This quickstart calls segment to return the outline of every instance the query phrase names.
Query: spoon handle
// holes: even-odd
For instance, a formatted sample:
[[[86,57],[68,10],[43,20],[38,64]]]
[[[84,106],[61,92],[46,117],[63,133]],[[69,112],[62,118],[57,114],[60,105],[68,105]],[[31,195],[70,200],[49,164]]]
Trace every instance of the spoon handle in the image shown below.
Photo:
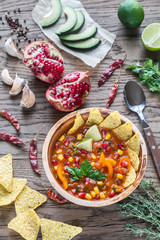
[[[160,153],[158,149],[158,146],[153,135],[152,131],[150,127],[142,129],[144,130],[145,136],[147,142],[152,155],[152,157],[154,161],[155,166],[159,177],[160,179]]]

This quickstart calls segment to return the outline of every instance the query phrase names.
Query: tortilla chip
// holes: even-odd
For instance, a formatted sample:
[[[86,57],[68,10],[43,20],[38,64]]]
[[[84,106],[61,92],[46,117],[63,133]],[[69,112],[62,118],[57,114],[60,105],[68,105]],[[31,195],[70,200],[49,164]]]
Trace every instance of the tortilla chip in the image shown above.
[[[124,183],[123,186],[125,188],[129,187],[132,183],[133,185],[133,181],[134,182],[136,178],[136,174],[135,170],[131,165],[131,168],[129,172],[128,172]]]
[[[138,171],[140,162],[139,159],[138,155],[132,150],[129,148],[128,147],[127,151],[129,155],[129,157],[131,161],[132,165],[136,172]]]
[[[85,122],[80,114],[77,114],[75,119],[73,127],[69,130],[67,134],[70,135],[76,132],[84,123]]]
[[[63,222],[54,221],[42,218],[41,220],[41,224],[42,238],[44,240],[69,240],[71,239],[78,234],[82,232],[82,228],[81,227],[77,227],[70,225],[62,223]]]
[[[20,234],[24,239],[29,240],[36,240],[39,230],[40,223],[40,219],[37,214],[36,214],[34,210],[32,210],[32,209],[28,211],[18,215],[16,218],[12,219],[8,225],[8,228],[12,229]]]
[[[13,155],[9,154],[1,158],[0,159],[0,185],[1,185],[9,192],[13,191],[12,190],[13,184],[13,173],[12,160],[12,156]]]
[[[13,185],[12,192],[10,193],[7,191],[6,191],[4,187],[0,186],[0,206],[8,205],[12,203],[17,197],[23,189],[27,182],[27,180],[25,179],[21,179],[13,178]]]
[[[95,125],[93,124],[99,125],[103,120],[103,118],[101,114],[98,109],[95,108],[90,111],[89,116],[86,122],[87,125]]]
[[[132,135],[134,136],[130,138],[125,144],[131,149],[139,156],[140,148],[140,142],[139,133],[134,134],[136,135]]]
[[[30,209],[35,209],[45,202],[46,202],[47,199],[46,196],[43,195],[37,191],[34,190],[27,186],[26,185],[20,194],[15,201],[15,208],[17,215],[24,212],[29,210]]]
[[[105,128],[109,130],[111,130],[121,125],[121,121],[119,112],[117,111],[115,111],[112,113],[104,119],[104,121],[98,126],[101,128]]]
[[[127,123],[123,124],[115,129],[111,131],[121,140],[124,141],[126,141],[131,138],[132,134],[132,123],[130,122],[125,122]]]

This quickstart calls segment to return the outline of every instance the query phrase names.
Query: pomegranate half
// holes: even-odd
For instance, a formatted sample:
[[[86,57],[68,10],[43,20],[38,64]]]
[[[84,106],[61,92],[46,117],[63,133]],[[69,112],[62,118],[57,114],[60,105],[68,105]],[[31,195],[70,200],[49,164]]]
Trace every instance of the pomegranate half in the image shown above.
[[[64,72],[63,59],[62,55],[60,53],[51,43],[44,41],[37,41],[30,43],[23,51],[22,49],[23,59],[25,64],[33,73],[37,78],[43,81],[51,84],[60,79]]]
[[[49,102],[57,109],[61,111],[67,112],[75,110],[77,108],[82,105],[85,101],[91,89],[91,84],[89,78],[88,72],[75,72],[68,74],[54,84],[50,86],[46,93],[46,97]]]

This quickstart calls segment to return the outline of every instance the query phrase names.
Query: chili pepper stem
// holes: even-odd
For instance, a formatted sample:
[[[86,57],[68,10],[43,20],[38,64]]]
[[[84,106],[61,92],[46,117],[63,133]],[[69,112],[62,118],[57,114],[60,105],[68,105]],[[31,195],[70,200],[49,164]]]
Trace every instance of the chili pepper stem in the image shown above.
[[[39,134],[42,128],[46,126],[43,124],[38,131],[36,135],[33,139],[35,141],[36,141]]]

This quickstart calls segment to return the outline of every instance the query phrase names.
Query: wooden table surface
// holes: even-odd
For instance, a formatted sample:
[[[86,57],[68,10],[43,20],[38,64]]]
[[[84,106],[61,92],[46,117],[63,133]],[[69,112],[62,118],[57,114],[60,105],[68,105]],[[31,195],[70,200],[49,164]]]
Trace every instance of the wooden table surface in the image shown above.
[[[38,141],[38,153],[39,163],[42,173],[40,178],[47,187],[51,187],[44,172],[42,164],[42,146],[47,133],[54,123],[55,123],[66,114],[55,110],[46,99],[45,94],[48,85],[36,79],[29,70],[24,67],[23,63],[16,59],[6,55],[3,48],[4,42],[10,35],[10,30],[5,20],[3,25],[0,21],[0,34],[2,38],[0,41],[0,72],[6,67],[13,78],[17,72],[21,76],[30,81],[30,86],[36,96],[37,103],[32,110],[26,111],[19,106],[21,94],[16,97],[10,97],[8,93],[11,88],[0,82],[0,109],[6,109],[12,112],[19,120],[21,124],[21,129],[18,136],[26,142],[26,147],[17,147],[5,142],[0,141],[0,156],[10,153],[13,155],[14,177],[27,178],[29,186],[38,191],[45,193],[30,165],[28,157],[28,146],[30,141],[35,135],[40,126],[44,123],[46,126],[40,134]],[[85,7],[94,20],[98,22],[101,26],[117,35],[116,40],[111,50],[104,60],[95,68],[90,68],[78,59],[62,51],[65,62],[66,73],[79,70],[84,71],[89,70],[93,76],[91,80],[92,82],[92,91],[82,108],[93,107],[104,107],[112,86],[120,71],[116,71],[106,84],[102,88],[97,88],[98,79],[108,65],[118,58],[122,58],[127,53],[126,65],[134,63],[138,60],[145,60],[146,56],[154,59],[158,59],[160,53],[153,53],[148,51],[143,47],[140,39],[141,33],[144,27],[153,22],[158,22],[160,19],[159,13],[160,5],[159,0],[142,0],[140,1],[144,8],[145,12],[145,18],[140,28],[133,30],[125,29],[119,21],[117,14],[117,10],[121,0],[81,0]],[[83,233],[73,239],[104,240],[127,240],[136,238],[132,234],[123,231],[125,224],[128,220],[127,218],[122,218],[116,204],[108,207],[98,208],[88,208],[69,203],[62,205],[49,200],[45,204],[37,209],[38,216],[65,222],[69,224],[84,227]],[[3,18],[7,11],[11,11],[11,16],[15,16],[12,11],[21,8],[21,13],[17,15],[21,22],[25,19],[30,30],[27,36],[33,41],[35,37],[38,40],[46,39],[44,35],[40,32],[39,27],[33,22],[31,13],[37,1],[33,0],[0,0],[0,14]],[[159,147],[160,145],[160,103],[158,95],[150,92],[147,88],[143,86],[147,101],[147,105],[144,112],[147,120],[153,132]],[[129,80],[136,80],[136,77],[129,72],[123,70],[119,86],[118,94],[111,108],[119,111],[135,123],[142,133],[142,129],[138,117],[127,109],[123,99],[123,93],[124,84]],[[7,225],[10,220],[15,217],[14,204],[0,208],[0,240],[18,240],[23,239],[15,232],[8,229]],[[153,179],[158,186],[159,182],[151,156],[148,149],[148,164],[144,179]],[[4,131],[16,135],[16,130],[6,120],[0,117],[0,131]],[[24,47],[26,43],[22,42],[19,46]],[[38,239],[42,239],[40,233]],[[136,222],[136,218],[131,220]]]

